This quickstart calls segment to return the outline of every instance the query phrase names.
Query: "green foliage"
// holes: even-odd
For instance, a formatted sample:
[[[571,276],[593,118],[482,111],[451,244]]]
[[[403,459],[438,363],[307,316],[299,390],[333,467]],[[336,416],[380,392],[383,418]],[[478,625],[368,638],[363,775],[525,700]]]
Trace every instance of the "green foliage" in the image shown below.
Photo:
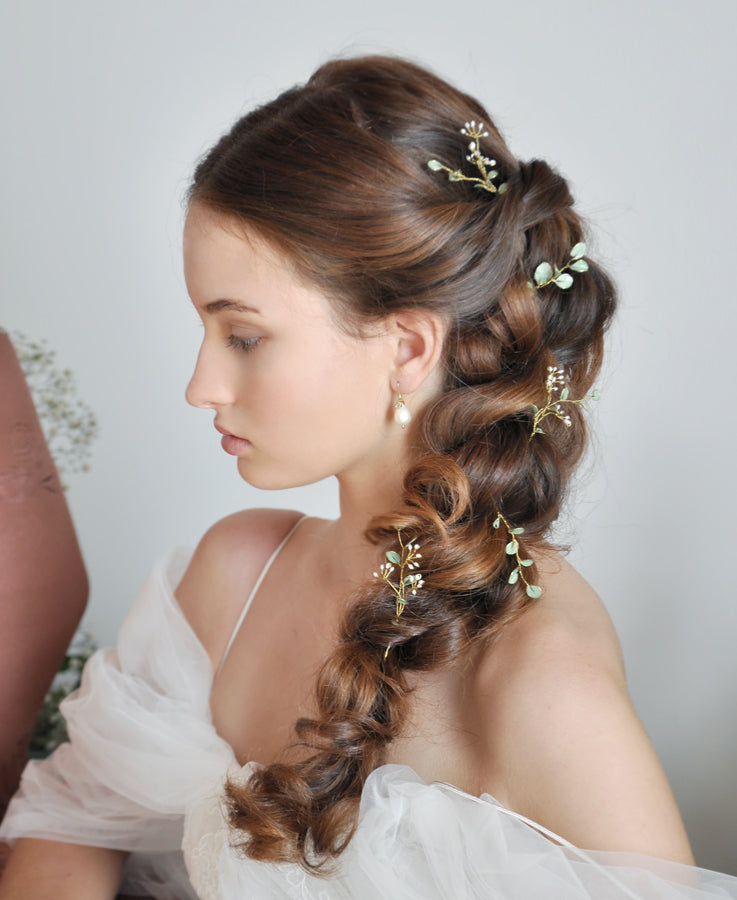
[[[67,741],[68,737],[64,719],[59,709],[61,702],[79,687],[83,666],[96,649],[96,645],[90,634],[80,629],[75,635],[60,667],[45,698],[35,724],[31,739],[29,750],[30,756],[38,758],[48,756],[58,745]]]

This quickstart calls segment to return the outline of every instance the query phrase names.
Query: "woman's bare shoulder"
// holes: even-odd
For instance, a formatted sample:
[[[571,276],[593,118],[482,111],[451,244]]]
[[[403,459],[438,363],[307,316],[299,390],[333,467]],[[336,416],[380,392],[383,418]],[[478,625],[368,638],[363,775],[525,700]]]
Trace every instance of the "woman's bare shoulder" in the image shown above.
[[[543,597],[506,628],[484,654],[477,671],[477,709],[482,726],[483,760],[489,772],[502,773],[503,802],[580,846],[592,849],[627,850],[688,862],[691,858],[687,838],[667,780],[628,695],[620,645],[609,615],[595,592],[567,561],[555,553],[540,558],[538,568]]]
[[[214,663],[220,659],[234,624],[253,586],[271,554],[303,514],[290,510],[268,509],[251,509],[238,512],[219,520],[202,537],[175,592],[177,600],[184,614]]]
[[[543,590],[542,596],[506,627],[484,657],[488,675],[506,668],[505,679],[524,680],[541,676],[567,678],[585,673],[590,676],[594,671],[624,686],[625,679],[623,659],[617,634],[606,608],[594,590],[562,555],[551,552],[538,557],[536,561],[538,581]]]

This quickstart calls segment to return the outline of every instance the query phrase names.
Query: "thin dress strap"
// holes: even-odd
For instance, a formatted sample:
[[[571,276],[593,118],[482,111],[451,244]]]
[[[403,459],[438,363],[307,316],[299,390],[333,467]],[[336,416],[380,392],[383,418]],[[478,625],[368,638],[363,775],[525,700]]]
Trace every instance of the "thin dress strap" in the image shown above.
[[[261,571],[241,611],[227,644],[216,673],[216,677],[221,671],[230,650],[241,627],[256,594],[276,558],[298,528],[305,520],[308,516],[304,515],[296,521],[296,522],[277,546],[268,559]]]

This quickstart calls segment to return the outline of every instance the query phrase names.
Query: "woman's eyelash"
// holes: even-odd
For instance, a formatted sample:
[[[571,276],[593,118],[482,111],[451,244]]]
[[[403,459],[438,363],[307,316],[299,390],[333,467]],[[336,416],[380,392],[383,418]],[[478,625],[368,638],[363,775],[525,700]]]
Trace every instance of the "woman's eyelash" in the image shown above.
[[[243,352],[247,352],[255,348],[261,338],[242,338],[236,335],[232,334],[228,337],[227,342],[228,346],[232,348]]]

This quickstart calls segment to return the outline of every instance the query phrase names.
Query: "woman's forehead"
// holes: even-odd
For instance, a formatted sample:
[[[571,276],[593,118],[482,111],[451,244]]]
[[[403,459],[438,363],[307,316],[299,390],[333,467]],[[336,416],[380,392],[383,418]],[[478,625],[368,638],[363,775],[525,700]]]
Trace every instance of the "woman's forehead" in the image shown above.
[[[302,313],[322,316],[330,313],[329,303],[320,290],[299,277],[289,256],[280,247],[264,238],[257,230],[232,217],[194,204],[186,217],[183,238],[184,273],[189,292],[195,304],[205,306],[219,303],[219,310],[227,307],[223,301],[255,307],[265,315],[269,312]]]

